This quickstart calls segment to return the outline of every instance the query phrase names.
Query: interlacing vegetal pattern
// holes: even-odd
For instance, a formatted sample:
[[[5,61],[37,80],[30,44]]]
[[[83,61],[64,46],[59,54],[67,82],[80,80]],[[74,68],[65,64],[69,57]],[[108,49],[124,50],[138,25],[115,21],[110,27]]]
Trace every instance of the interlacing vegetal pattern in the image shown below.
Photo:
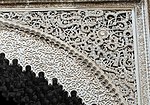
[[[13,30],[15,31],[1,31],[0,34],[1,38],[0,43],[0,51],[3,52],[7,52],[7,57],[11,60],[15,58],[17,58],[18,59],[20,64],[24,67],[27,65],[32,65],[32,70],[37,74],[41,71],[45,72],[45,74],[48,80],[50,80],[53,78],[58,78],[61,84],[63,84],[64,88],[69,92],[75,89],[77,90],[79,96],[82,97],[84,102],[88,105],[95,103],[99,105],[122,105],[120,97],[116,90],[113,87],[113,85],[109,84],[109,80],[105,79],[105,77],[102,72],[99,72],[95,71],[96,67],[95,67],[90,63],[77,55],[74,58],[71,53],[70,51],[70,53],[61,46],[57,45],[57,43],[50,41],[51,44],[47,44],[44,40],[35,38],[33,38],[29,35],[18,31]]]
[[[131,10],[124,11],[120,10],[115,10],[115,11],[95,9],[89,10],[84,10],[59,10],[37,11],[19,11],[11,12],[9,11],[0,13],[0,17],[6,20],[12,21],[16,23],[24,25],[34,29],[36,29],[60,39],[76,49],[81,52],[85,54],[99,65],[100,68],[112,79],[116,86],[118,86],[123,94],[125,99],[128,101],[129,105],[134,104],[136,88],[135,87],[135,78],[134,74],[135,70],[134,62],[133,39]]]

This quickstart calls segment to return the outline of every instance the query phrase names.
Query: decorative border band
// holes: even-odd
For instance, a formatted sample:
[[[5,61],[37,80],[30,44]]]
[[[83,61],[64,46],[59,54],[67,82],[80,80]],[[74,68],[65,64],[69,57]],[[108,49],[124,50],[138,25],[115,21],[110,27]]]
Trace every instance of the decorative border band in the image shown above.
[[[19,3],[23,4],[26,3],[31,3],[29,4],[36,3],[53,3],[68,2],[74,2],[78,3],[93,2],[140,2],[140,0],[20,0],[22,1],[18,0],[0,0],[0,3],[3,4],[7,4],[16,3],[14,4]]]

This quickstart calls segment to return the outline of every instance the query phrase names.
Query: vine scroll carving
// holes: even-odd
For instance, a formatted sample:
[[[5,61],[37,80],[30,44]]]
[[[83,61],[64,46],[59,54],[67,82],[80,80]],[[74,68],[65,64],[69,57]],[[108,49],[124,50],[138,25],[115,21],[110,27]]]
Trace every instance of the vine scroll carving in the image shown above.
[[[116,86],[119,87],[119,90],[123,95],[128,104],[131,105],[135,104],[135,95],[137,90],[135,85],[136,81],[135,76],[135,59],[133,47],[133,33],[132,10],[113,10],[91,9],[88,10],[80,9],[78,10],[56,10],[34,11],[6,11],[0,12],[0,18],[5,20],[10,21],[35,29],[48,34],[61,40],[86,55],[96,63],[105,73],[110,78],[111,78]]]

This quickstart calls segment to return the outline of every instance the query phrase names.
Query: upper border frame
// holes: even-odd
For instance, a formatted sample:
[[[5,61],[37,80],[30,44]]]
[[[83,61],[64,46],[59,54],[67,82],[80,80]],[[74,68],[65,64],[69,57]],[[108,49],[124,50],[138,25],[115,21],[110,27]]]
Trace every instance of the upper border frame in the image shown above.
[[[0,4],[13,4],[11,3],[16,4],[24,4],[28,3],[32,4],[41,3],[54,3],[67,2],[65,3],[70,2],[78,3],[93,2],[139,2],[142,0],[0,0]]]

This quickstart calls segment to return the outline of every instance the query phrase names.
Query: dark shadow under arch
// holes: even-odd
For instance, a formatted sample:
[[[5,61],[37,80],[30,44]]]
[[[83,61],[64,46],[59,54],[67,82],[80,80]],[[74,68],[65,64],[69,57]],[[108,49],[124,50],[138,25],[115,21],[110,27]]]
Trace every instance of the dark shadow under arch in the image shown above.
[[[64,90],[62,85],[58,83],[57,77],[52,79],[52,84],[48,84],[48,80],[46,78],[45,80],[44,72],[40,72],[38,73],[38,77],[36,77],[35,73],[31,70],[31,66],[29,65],[26,66],[25,71],[23,71],[23,67],[18,64],[18,60],[17,59],[13,59],[12,62],[12,64],[10,64],[8,59],[5,58],[5,54],[4,53],[0,53],[0,102],[4,104],[2,105],[85,105],[80,97],[77,96],[77,91],[74,90],[70,92],[71,96],[66,90]],[[91,105],[95,105],[97,104],[93,104]]]
[[[2,96],[2,92],[0,92],[0,103],[3,105],[19,105],[12,99],[14,98],[9,98],[9,100],[8,100],[4,97]]]

